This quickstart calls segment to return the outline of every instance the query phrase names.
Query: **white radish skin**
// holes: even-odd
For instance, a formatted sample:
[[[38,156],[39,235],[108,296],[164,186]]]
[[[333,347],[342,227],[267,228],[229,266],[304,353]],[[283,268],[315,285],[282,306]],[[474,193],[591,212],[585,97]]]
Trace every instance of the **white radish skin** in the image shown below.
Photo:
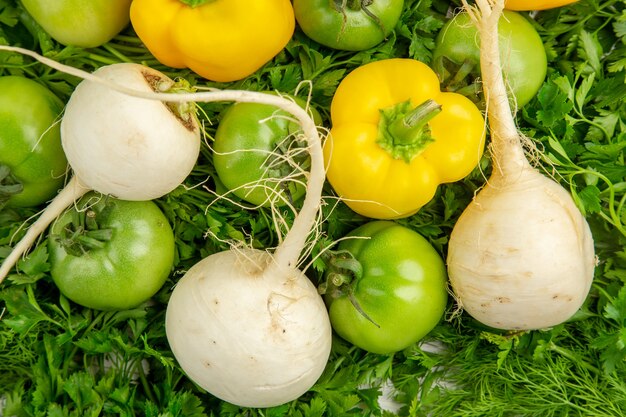
[[[306,196],[291,228],[273,254],[257,250],[232,250],[211,255],[190,269],[174,288],[166,313],[166,332],[176,358],[193,381],[213,394],[234,404],[251,407],[265,407],[282,404],[295,399],[310,388],[320,376],[328,360],[332,342],[330,321],[322,299],[313,285],[298,267],[299,259],[317,219],[325,177],[324,162],[320,137],[315,123],[308,113],[292,100],[272,94],[232,90],[169,94],[134,89],[56,62],[25,49],[0,46],[0,50],[12,50],[31,56],[49,66],[130,96],[173,103],[232,101],[273,105],[291,114],[301,126],[310,157],[310,170],[306,178]],[[203,372],[206,367],[212,367],[210,373]]]
[[[78,85],[67,104],[61,124],[61,133],[63,148],[74,173],[83,185],[104,194],[109,194],[121,199],[146,201],[161,197],[176,188],[189,174],[197,161],[200,148],[200,132],[195,118],[190,117],[183,123],[163,102],[133,97],[116,91],[102,84],[85,81]],[[102,67],[95,71],[94,75],[139,91],[153,92],[155,88],[166,90],[174,85],[174,81],[157,71],[138,64],[122,63]]]
[[[581,307],[591,287],[596,262],[592,236],[588,225],[567,191],[556,182],[535,170],[526,159],[511,111],[502,75],[497,43],[497,22],[502,10],[503,0],[477,0],[478,8],[466,7],[477,23],[481,39],[481,68],[491,131],[491,149],[494,165],[491,177],[458,219],[450,237],[447,259],[450,282],[459,306],[480,322],[495,328],[513,330],[528,330],[552,327],[566,321]]]
[[[327,362],[330,351],[331,329],[325,306],[315,287],[300,271],[293,269],[286,272],[267,271],[268,262],[273,262],[270,253],[247,250],[243,252],[228,251],[209,256],[194,266],[177,284],[168,305],[166,317],[167,337],[171,348],[179,363],[191,379],[214,395],[226,401],[245,407],[267,407],[279,405],[297,398],[308,390],[319,378]]]
[[[529,167],[512,183],[505,183],[502,176],[490,178],[489,183],[466,209],[455,225],[450,242],[447,261],[451,284],[463,308],[477,320],[492,327],[504,329],[539,329],[553,326],[570,318],[584,302],[591,285],[595,265],[593,243],[588,226],[565,189]]]

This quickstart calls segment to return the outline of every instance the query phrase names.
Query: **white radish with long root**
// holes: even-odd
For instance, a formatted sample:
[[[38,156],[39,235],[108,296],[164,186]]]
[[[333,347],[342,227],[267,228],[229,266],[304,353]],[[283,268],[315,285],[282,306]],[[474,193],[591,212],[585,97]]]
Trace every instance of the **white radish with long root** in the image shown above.
[[[124,63],[103,66],[92,74],[58,64],[31,51],[12,47],[0,46],[1,50],[10,50],[30,55],[49,65],[86,79],[78,85],[67,103],[61,122],[61,138],[63,149],[74,175],[30,227],[0,267],[0,283],[5,278],[20,258],[54,219],[85,193],[92,190],[126,200],[150,200],[163,196],[177,187],[189,174],[197,162],[201,145],[200,131],[193,109],[185,106],[169,106],[162,102],[134,97],[115,90],[110,85],[121,85],[127,89],[148,94],[158,91],[164,91],[175,87],[175,82],[156,70],[138,64]]]
[[[542,174],[529,163],[524,150],[524,145],[528,139],[523,137],[516,127],[502,73],[498,44],[497,25],[503,9],[504,0],[476,0],[476,7],[463,2],[480,32],[481,68],[490,130],[493,170],[486,184],[464,211],[453,228],[449,243],[447,259],[450,283],[459,307],[484,324],[499,329],[528,330],[552,327],[570,319],[585,301],[592,283],[596,261],[593,240],[588,224],[568,192],[555,181]]]
[[[306,111],[292,100],[276,95],[245,91],[227,90],[190,93],[159,93],[160,87],[147,90],[118,83],[122,78],[109,79],[57,63],[28,50],[0,46],[0,48],[24,53],[54,68],[83,78],[89,89],[100,91],[87,97],[91,101],[98,101],[100,94],[115,94],[121,102],[138,100],[137,107],[159,105],[171,113],[172,103],[229,101],[261,103],[275,106],[291,114],[301,126],[310,157],[310,170],[306,176],[306,196],[290,229],[274,252],[235,248],[208,256],[190,269],[175,287],[167,308],[166,321],[167,337],[175,356],[182,368],[195,383],[221,399],[241,406],[266,407],[282,404],[295,399],[311,388],[323,372],[330,354],[332,330],[325,305],[316,288],[298,267],[309,236],[317,224],[325,175],[320,135],[313,120]],[[134,178],[118,177],[113,181],[107,181],[90,171],[95,162],[85,156],[105,152],[97,137],[83,137],[82,130],[89,129],[82,120],[64,120],[66,137],[86,141],[88,145],[63,145],[69,150],[68,159],[75,173],[73,179],[29,230],[28,234],[1,267],[5,276],[20,255],[61,211],[90,188],[124,198],[133,198],[133,192],[123,193],[115,188],[107,188],[111,183],[124,182],[123,190],[134,187],[138,197],[146,199],[159,197],[151,192],[142,194],[142,189],[151,190],[154,182],[163,182],[159,176],[145,178],[139,172]],[[130,150],[111,149],[108,170],[115,171],[122,166],[138,164],[141,145],[132,141],[137,135],[126,136]],[[83,110],[96,113],[82,116],[95,119],[116,105],[108,100],[106,104],[82,103]],[[183,180],[191,168],[182,166],[174,175]],[[189,130],[189,120],[180,116],[177,120],[183,130]],[[117,126],[99,126],[103,132],[113,131],[121,134]],[[159,148],[165,158],[174,152]],[[157,126],[161,122],[158,115],[150,121]],[[150,71],[146,67],[136,66],[136,72]],[[70,116],[67,109],[64,118],[80,117],[80,113]],[[168,181],[168,187],[179,185],[174,181]],[[174,142],[188,139],[177,137]],[[125,183],[137,179],[137,184]]]

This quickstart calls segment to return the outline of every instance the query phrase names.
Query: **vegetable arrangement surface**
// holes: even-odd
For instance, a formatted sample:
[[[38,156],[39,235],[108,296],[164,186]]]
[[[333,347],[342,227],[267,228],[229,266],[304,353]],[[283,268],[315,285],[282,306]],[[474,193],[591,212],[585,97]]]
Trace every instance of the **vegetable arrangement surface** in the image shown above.
[[[626,415],[626,350],[623,338],[626,317],[625,262],[626,229],[624,95],[624,8],[622,0],[532,3],[532,10],[518,12],[540,38],[548,69],[526,102],[494,124],[493,114],[505,114],[489,102],[492,71],[473,66],[475,74],[458,82],[456,92],[471,97],[478,116],[480,152],[484,142],[490,151],[476,155],[463,178],[437,184],[434,193],[414,213],[382,222],[356,212],[330,182],[319,184],[321,159],[305,137],[332,140],[334,98],[344,80],[371,63],[402,60],[424,63],[419,77],[394,77],[398,91],[436,75],[435,55],[443,30],[461,10],[469,17],[465,29],[475,28],[460,0],[405,0],[389,34],[369,49],[351,51],[324,46],[296,27],[278,53],[248,75],[233,81],[210,80],[184,65],[178,69],[158,60],[129,24],[104,45],[86,48],[57,41],[18,0],[0,0],[0,44],[21,47],[24,54],[0,49],[0,78],[20,76],[47,88],[71,114],[90,114],[98,96],[91,87],[137,107],[123,107],[114,122],[104,122],[103,132],[114,132],[123,116],[163,131],[160,122],[171,119],[183,127],[196,120],[194,160],[186,174],[162,159],[157,170],[118,176],[139,180],[137,194],[150,191],[169,168],[183,176],[150,202],[118,199],[114,191],[94,192],[85,184],[61,205],[48,228],[37,222],[53,194],[34,206],[0,203],[0,261],[8,274],[0,286],[0,415],[9,416],[327,417],[334,416],[501,416]],[[512,316],[505,308],[554,292],[532,290],[531,280],[510,298],[501,284],[475,316],[466,292],[457,304],[457,285],[445,291],[446,259],[464,242],[475,243],[476,232],[458,240],[468,214],[487,195],[490,204],[508,179],[496,179],[508,159],[494,156],[500,134],[511,118],[525,148],[512,154],[527,157],[528,165],[567,190],[549,192],[573,200],[573,219],[581,213],[593,236],[593,276],[581,305],[564,297],[551,298],[521,313],[563,306],[561,321],[536,330],[512,329],[521,324],[508,321],[504,329],[490,327]],[[71,284],[84,297],[98,293],[110,302],[126,299],[126,305],[104,310],[84,306],[60,289],[77,268],[59,274],[58,254],[69,249],[81,262],[108,249],[120,236],[98,210],[116,202],[150,208],[154,221],[172,229],[151,245],[147,239],[133,245],[147,250],[147,264],[125,263],[121,268],[137,278],[152,268],[170,271],[165,278],[149,273],[154,285],[149,292],[127,291],[108,297],[104,280]],[[542,226],[538,237],[528,240],[532,219],[549,212],[522,210],[534,200],[519,190],[511,195],[520,200],[497,229],[506,232],[516,222],[523,226],[516,243],[526,240],[518,255],[538,250],[524,270],[538,266],[544,252],[557,261],[567,245],[552,249],[554,221]],[[128,87],[120,76],[100,77],[122,63],[135,64],[148,88]],[[149,153],[134,140],[122,140],[127,146],[98,178],[123,172],[116,164]],[[54,107],[52,121],[37,118],[46,134],[32,133],[42,146],[49,134],[67,135],[65,116]],[[364,15],[380,2],[333,2],[346,29],[353,10]],[[469,260],[512,259],[487,228],[491,246]],[[68,157],[56,180],[73,185],[81,180],[80,164]],[[80,153],[109,154],[95,148],[104,139],[91,131]],[[221,172],[218,157],[243,158],[243,168]],[[367,101],[356,93],[344,112],[354,114]],[[352,146],[340,166],[351,169],[358,153]],[[426,104],[436,120],[451,106]],[[151,103],[163,111],[145,120],[140,116]],[[247,29],[233,25],[219,35],[244,35]],[[211,3],[190,2],[183,7],[194,13]],[[7,175],[1,186],[16,191],[15,176]],[[431,294],[425,302],[410,303],[410,294]],[[25,235],[31,236],[19,256],[13,250]],[[445,80],[433,80],[439,94],[451,85]],[[81,106],[71,102],[80,90],[88,96]],[[379,90],[374,76],[360,90]],[[29,115],[8,105],[9,118]],[[422,189],[414,188],[398,196],[424,196]],[[0,152],[0,165],[9,157],[24,153]],[[466,67],[445,69],[461,78]],[[234,147],[219,150],[219,141],[226,139]],[[244,199],[264,189],[256,203]],[[410,112],[428,98],[405,105]],[[504,67],[510,55],[499,48]],[[487,214],[489,223],[506,213]],[[223,181],[229,175],[244,186]],[[248,143],[240,135],[262,139]],[[96,161],[82,162],[98,171]],[[98,199],[78,199],[84,192]],[[391,130],[406,128],[401,120]],[[176,153],[163,149],[154,156]],[[559,293],[574,294],[569,286]]]

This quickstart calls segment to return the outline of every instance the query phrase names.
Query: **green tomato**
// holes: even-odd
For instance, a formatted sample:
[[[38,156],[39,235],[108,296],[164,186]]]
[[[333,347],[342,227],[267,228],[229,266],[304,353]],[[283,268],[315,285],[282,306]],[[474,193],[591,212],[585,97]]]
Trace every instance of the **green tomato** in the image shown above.
[[[24,7],[37,23],[54,39],[62,44],[87,48],[100,46],[110,40],[128,25],[131,0],[21,0]]]
[[[401,15],[404,4],[404,0],[294,0],[293,4],[296,20],[301,29],[308,37],[323,45],[334,49],[352,51],[359,51],[371,48],[382,42],[393,30]]]
[[[66,212],[53,224],[48,241],[48,247],[52,278],[62,294],[76,303],[97,310],[121,310],[135,307],[148,300],[162,287],[173,267],[175,248],[173,231],[164,214],[153,201],[125,201],[90,192],[79,201],[76,207]]]
[[[356,346],[373,353],[388,354],[402,350],[419,341],[435,327],[442,317],[447,304],[447,274],[442,258],[429,242],[417,232],[391,221],[372,221],[357,228],[348,235],[355,238],[342,240],[339,246],[339,255],[344,250],[348,257],[335,259],[327,275],[325,298],[328,304],[331,323],[336,333]]]
[[[509,86],[512,94],[516,100],[517,107],[522,107],[534,97],[544,81],[547,71],[547,59],[543,43],[539,35],[530,22],[519,13],[505,10],[499,21],[499,31],[500,51],[505,81]],[[480,58],[479,37],[475,26],[466,12],[461,12],[445,24],[437,36],[433,55],[432,66],[438,74],[445,88],[449,91],[456,91],[470,96],[479,94],[483,91],[476,81],[480,76]]]
[[[285,156],[289,155],[289,151],[303,146],[293,139],[301,129],[292,116],[271,105],[252,103],[237,103],[228,107],[222,114],[215,136],[213,146],[213,163],[219,179],[224,186],[240,199],[259,206],[282,205],[299,199],[305,194],[305,187],[300,181],[284,181],[286,177],[294,174],[294,167],[285,161]],[[300,151],[293,161],[301,165],[307,163],[309,157]],[[316,125],[321,123],[321,118],[316,110],[310,109]],[[297,103],[304,107],[303,100],[295,99]]]
[[[16,207],[34,207],[50,199],[63,185],[65,173],[67,169],[67,161],[61,144],[59,119],[63,109],[63,102],[44,86],[33,80],[18,76],[0,76],[0,208],[4,205]]]

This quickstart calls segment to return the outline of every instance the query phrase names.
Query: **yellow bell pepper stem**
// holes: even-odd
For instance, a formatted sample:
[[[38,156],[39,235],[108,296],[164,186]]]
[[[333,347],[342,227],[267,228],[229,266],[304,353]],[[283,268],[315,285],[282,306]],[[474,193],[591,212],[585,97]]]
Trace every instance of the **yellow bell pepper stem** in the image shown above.
[[[213,2],[216,0],[178,0],[182,3],[192,8],[204,5],[204,4]]]
[[[422,153],[429,144],[435,141],[428,126],[428,122],[441,112],[442,108],[438,103],[430,98],[412,109],[410,101],[406,101],[395,105],[390,108],[381,110],[381,118],[379,124],[379,129],[380,135],[378,140],[378,144],[390,153],[394,159],[402,159],[408,163],[416,156]]]

